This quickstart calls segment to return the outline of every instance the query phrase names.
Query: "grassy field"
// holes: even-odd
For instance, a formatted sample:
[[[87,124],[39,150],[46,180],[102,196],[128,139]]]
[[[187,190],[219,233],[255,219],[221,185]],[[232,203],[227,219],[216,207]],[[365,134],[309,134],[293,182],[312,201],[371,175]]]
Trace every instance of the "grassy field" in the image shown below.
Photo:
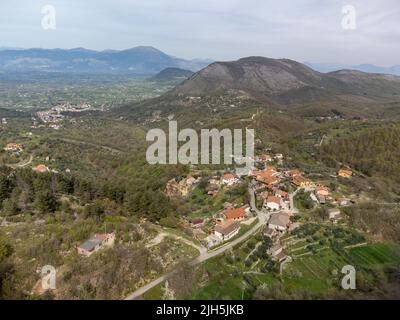
[[[388,266],[400,264],[400,246],[393,246],[382,244],[374,244],[368,246],[353,248],[348,251],[351,261],[355,264],[364,267],[368,267],[380,265],[388,265]]]

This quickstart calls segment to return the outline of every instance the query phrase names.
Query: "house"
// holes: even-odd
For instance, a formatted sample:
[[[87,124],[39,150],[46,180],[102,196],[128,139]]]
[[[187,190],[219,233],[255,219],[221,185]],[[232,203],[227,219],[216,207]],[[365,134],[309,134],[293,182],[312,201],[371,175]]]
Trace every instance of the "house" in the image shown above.
[[[269,228],[273,229],[277,231],[282,231],[282,232],[286,231],[290,223],[290,218],[288,214],[286,213],[274,213],[271,217],[268,223]]]
[[[312,181],[303,177],[299,176],[297,176],[292,179],[292,185],[293,183],[296,187],[305,188],[310,187],[312,185]]]
[[[329,191],[325,186],[320,185],[316,187],[315,192],[316,196],[319,197],[317,196],[322,196],[326,197],[329,196],[330,192]]]
[[[115,235],[114,233],[110,233],[108,234],[95,234],[94,236],[77,247],[77,250],[80,255],[86,256],[88,257],[102,248],[108,246],[110,247],[114,245],[115,241]]]
[[[286,256],[283,251],[283,247],[279,244],[275,244],[266,252],[271,255],[273,259],[279,262],[285,259],[286,257]]]
[[[252,172],[252,175],[256,177],[256,180],[260,182],[268,185],[271,186],[278,183],[279,181],[279,177],[278,179],[279,173],[272,167],[268,167],[268,168],[262,171],[256,171]]]
[[[50,171],[50,169],[46,166],[42,164],[41,164],[37,166],[33,169],[33,170],[39,173],[45,173]]]
[[[20,152],[24,149],[22,149],[22,145],[14,143],[8,143],[3,149],[6,151]]]
[[[279,161],[282,161],[284,157],[283,154],[279,153],[275,154],[274,158]]]
[[[300,227],[300,222],[292,222],[294,223],[290,224],[289,229],[289,231],[292,231]]]
[[[201,228],[204,224],[205,223],[204,219],[200,218],[196,219],[194,219],[190,222],[190,226],[193,228]]]
[[[230,173],[227,173],[222,176],[222,184],[229,186],[231,186],[239,181],[234,175]]]
[[[338,175],[345,178],[350,178],[353,174],[352,170],[346,169],[342,169],[338,171]]]
[[[295,177],[300,176],[304,174],[304,172],[297,169],[295,169],[291,170],[285,171],[285,175],[288,177],[294,178]]]
[[[275,192],[275,196],[280,198],[283,199],[288,199],[288,193],[282,190],[278,189]]]
[[[229,209],[224,211],[223,214],[226,220],[241,221],[245,219],[246,217],[246,208],[242,207],[242,208]]]
[[[331,208],[333,209],[328,209],[327,214],[328,212],[329,219],[331,220],[338,221],[336,220],[340,219],[341,214],[340,210],[336,208]]]
[[[281,205],[281,200],[279,197],[273,196],[267,196],[269,197],[265,200],[264,207],[269,209],[270,210],[276,211],[280,209]]]
[[[229,240],[237,234],[239,233],[240,227],[239,223],[231,220],[226,221],[226,222],[216,226],[215,229],[214,234],[223,241]]]
[[[340,206],[348,206],[352,204],[352,203],[351,199],[344,197],[339,197],[336,199]]]
[[[322,195],[318,195],[317,198],[318,202],[321,204],[325,204],[326,202],[326,197]]]
[[[217,178],[219,177],[213,177],[209,180],[209,184],[212,185],[219,186],[221,184],[221,180],[219,179]]]
[[[276,231],[275,229],[267,228],[264,231],[264,236],[266,236],[270,238],[272,238],[276,235]]]
[[[271,155],[267,154],[263,154],[261,155],[256,157],[256,161],[272,162],[273,159]]]

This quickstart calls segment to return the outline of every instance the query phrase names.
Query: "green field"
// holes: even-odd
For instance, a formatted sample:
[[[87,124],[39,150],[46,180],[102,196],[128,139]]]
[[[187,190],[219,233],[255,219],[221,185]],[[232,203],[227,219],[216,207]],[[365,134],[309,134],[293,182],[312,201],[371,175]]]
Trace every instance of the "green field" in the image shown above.
[[[374,244],[369,246],[353,248],[349,250],[349,254],[351,261],[357,265],[365,267],[380,265],[395,265],[400,264],[400,246],[391,246],[383,244]]]

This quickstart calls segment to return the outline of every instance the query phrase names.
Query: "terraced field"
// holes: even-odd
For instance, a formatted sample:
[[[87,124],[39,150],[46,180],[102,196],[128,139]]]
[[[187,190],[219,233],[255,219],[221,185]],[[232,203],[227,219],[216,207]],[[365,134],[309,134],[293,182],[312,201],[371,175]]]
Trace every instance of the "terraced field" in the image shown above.
[[[359,266],[367,267],[379,265],[395,265],[400,264],[400,246],[391,246],[383,244],[376,244],[367,246],[354,248],[349,250],[350,261]]]
[[[331,288],[337,287],[341,269],[346,265],[352,265],[360,268],[371,267],[378,268],[400,264],[400,246],[384,244],[372,244],[370,245],[349,249],[340,254],[328,248],[313,255],[307,255],[296,259],[285,268],[284,276],[286,284],[292,286],[296,287],[300,285],[309,290],[316,292],[325,290]],[[295,251],[296,254],[301,251]]]

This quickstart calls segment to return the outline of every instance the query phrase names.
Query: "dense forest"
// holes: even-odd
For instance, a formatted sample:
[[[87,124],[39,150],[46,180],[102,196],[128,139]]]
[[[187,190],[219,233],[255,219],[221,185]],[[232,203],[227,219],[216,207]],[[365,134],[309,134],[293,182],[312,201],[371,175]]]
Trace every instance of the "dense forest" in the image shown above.
[[[345,136],[336,138],[321,146],[320,158],[326,164],[332,167],[336,167],[341,163],[349,166],[368,176],[378,176],[392,180],[400,184],[400,126],[396,125],[390,125],[388,126],[381,126],[358,131]]]
[[[59,174],[51,173],[38,174],[30,169],[21,169],[13,171],[3,166],[0,170],[0,208],[3,216],[11,217],[20,213],[29,214],[41,214],[59,211],[74,213],[69,201],[62,201],[62,196],[76,200],[79,205],[83,205],[83,214],[100,218],[109,211],[124,211],[130,214],[148,218],[152,221],[156,221],[167,216],[172,213],[172,206],[169,200],[162,191],[165,179],[169,176],[163,172],[155,170],[150,174],[143,169],[140,176],[122,181],[115,180],[111,181],[92,180],[60,173]],[[154,172],[158,172],[159,178],[153,179]]]

